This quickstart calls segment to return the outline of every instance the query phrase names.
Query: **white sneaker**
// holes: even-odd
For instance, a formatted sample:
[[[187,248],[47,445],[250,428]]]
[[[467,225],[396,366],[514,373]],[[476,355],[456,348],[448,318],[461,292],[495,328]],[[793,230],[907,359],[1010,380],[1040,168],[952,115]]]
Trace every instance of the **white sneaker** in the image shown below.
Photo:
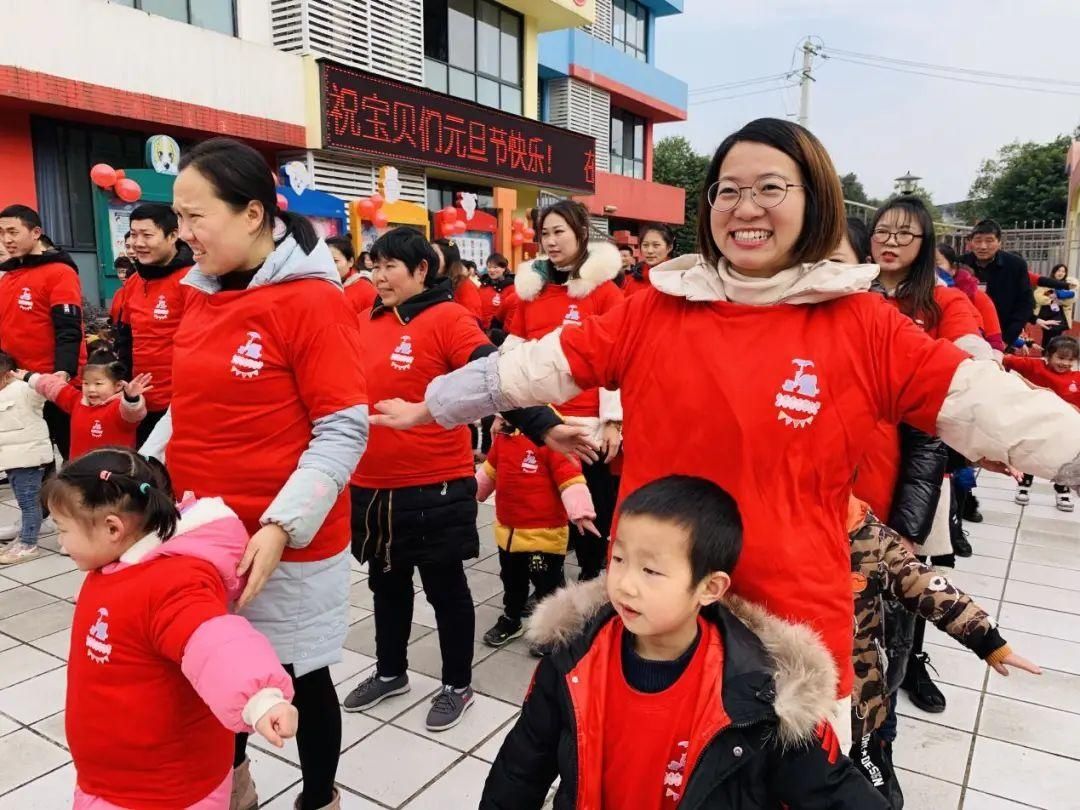
[[[21,520],[11,524],[7,524],[0,526],[0,541],[4,542],[13,540],[19,537],[21,532]]]
[[[58,528],[51,517],[45,517],[42,522],[39,529],[39,536],[54,534],[58,533]]]
[[[1030,502],[1030,494],[1028,489],[1024,487],[1020,487],[1015,496],[1015,502],[1020,505],[1028,505]]]
[[[1056,508],[1063,512],[1070,512],[1074,511],[1074,505],[1069,493],[1058,493],[1056,496]]]
[[[6,547],[0,555],[0,565],[13,565],[32,560],[39,556],[40,552],[37,546],[29,546],[20,542],[13,542]]]

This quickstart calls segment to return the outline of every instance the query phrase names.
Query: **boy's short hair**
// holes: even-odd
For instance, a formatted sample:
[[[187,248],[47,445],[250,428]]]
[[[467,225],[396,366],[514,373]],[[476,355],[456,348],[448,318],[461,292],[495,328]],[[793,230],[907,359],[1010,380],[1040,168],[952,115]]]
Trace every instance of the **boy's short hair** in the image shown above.
[[[14,204],[6,207],[0,211],[0,218],[18,218],[27,229],[42,228],[42,222],[38,212],[28,206],[20,204]]]
[[[1066,335],[1059,335],[1050,341],[1046,348],[1045,353],[1047,357],[1060,353],[1071,355],[1074,358],[1080,358],[1080,342],[1074,337]]]
[[[742,547],[742,523],[737,503],[723,488],[703,478],[680,475],[671,475],[642,486],[627,497],[620,508],[620,519],[630,516],[644,516],[675,524],[687,530],[690,542],[690,561],[693,580],[696,584],[715,571],[730,573],[737,563]]]
[[[370,249],[370,255],[374,263],[383,260],[399,260],[405,264],[411,275],[414,275],[422,261],[426,262],[427,272],[425,279],[425,287],[431,287],[438,283],[439,258],[434,249],[425,237],[415,229],[405,226],[399,226],[387,232],[377,239]]]

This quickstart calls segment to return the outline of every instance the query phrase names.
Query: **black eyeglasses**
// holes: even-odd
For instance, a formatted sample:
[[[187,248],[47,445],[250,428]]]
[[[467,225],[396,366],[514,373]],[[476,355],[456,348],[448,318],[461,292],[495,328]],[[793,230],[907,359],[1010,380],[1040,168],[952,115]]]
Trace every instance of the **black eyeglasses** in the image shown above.
[[[739,186],[732,181],[716,181],[708,188],[707,199],[712,208],[720,212],[726,212],[735,208],[741,200],[744,191],[749,190],[753,202],[761,208],[774,208],[783,202],[791,188],[805,188],[802,184],[788,183],[785,178],[778,176],[765,176],[756,181],[752,186]]]
[[[883,228],[876,228],[872,234],[872,239],[879,244],[887,244],[892,237],[898,246],[908,246],[916,239],[922,239],[924,235],[904,230],[896,232]]]

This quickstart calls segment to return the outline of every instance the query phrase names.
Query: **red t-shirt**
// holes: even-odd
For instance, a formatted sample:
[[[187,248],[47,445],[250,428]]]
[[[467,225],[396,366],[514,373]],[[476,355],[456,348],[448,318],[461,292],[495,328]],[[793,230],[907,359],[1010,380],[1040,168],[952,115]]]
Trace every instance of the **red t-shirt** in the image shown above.
[[[55,372],[55,334],[51,316],[53,307],[66,305],[82,309],[81,285],[78,274],[71,266],[62,262],[52,262],[34,267],[11,270],[0,273],[0,348],[14,357],[20,367],[32,372],[49,373]],[[85,344],[80,339],[79,369],[85,364],[86,356]]]
[[[674,473],[704,477],[724,487],[738,502],[744,526],[743,552],[733,579],[734,591],[782,617],[808,623],[821,633],[842,674],[838,696],[849,695],[852,681],[852,618],[849,544],[844,523],[855,469],[864,456],[867,439],[879,421],[906,422],[931,433],[955,371],[967,355],[947,341],[935,341],[875,294],[858,294],[815,305],[750,306],[727,302],[692,302],[654,290],[636,295],[603,316],[563,332],[560,340],[575,380],[583,389],[602,385],[622,389],[625,461],[619,497],[661,477]]]
[[[717,629],[699,618],[701,637],[686,669],[673,685],[659,693],[641,693],[627,684],[622,665],[622,640],[625,630],[620,619],[613,620],[617,625],[608,655],[603,737],[602,807],[611,809],[630,808],[637,810],[669,810],[678,806],[695,763],[689,761],[691,749],[700,747],[700,741],[692,741],[698,698],[703,691],[703,680],[711,676],[705,670],[706,650]],[[712,673],[712,689],[719,692],[717,673]]]
[[[877,425],[867,445],[866,454],[859,466],[854,488],[855,496],[869,505],[880,520],[888,520],[901,465],[899,436],[897,425],[882,421]],[[924,319],[917,316],[912,320],[933,338],[954,341],[965,335],[981,336],[979,314],[972,301],[960,289],[937,286],[934,290],[934,298],[941,311],[939,319],[933,328],[926,328]],[[897,298],[888,298],[887,302],[899,311],[900,307]]]
[[[603,283],[583,298],[571,298],[565,285],[550,283],[546,284],[536,298],[528,301],[519,298],[507,329],[508,333],[529,340],[538,339],[560,327],[566,332],[581,326],[590,318],[605,314],[624,302],[624,297],[621,291],[612,281]],[[567,416],[596,418],[599,414],[599,392],[597,386],[589,386],[580,394],[567,402],[555,406],[561,415]]]
[[[482,321],[483,315],[483,307],[481,297],[478,289],[472,281],[468,279],[464,279],[458,284],[453,293],[454,301],[474,315],[478,320]]]
[[[626,274],[622,291],[625,297],[629,297],[633,295],[651,288],[650,273],[652,268],[642,262],[642,279],[639,280],[629,273]]]
[[[132,336],[133,375],[147,373],[152,375],[152,389],[146,394],[147,408],[151,411],[165,411],[172,399],[172,369],[174,338],[183,313],[185,299],[190,288],[180,285],[190,267],[181,268],[160,279],[146,280],[136,272],[126,281],[123,290],[123,310],[120,317],[122,322],[130,325]]]
[[[56,405],[71,416],[70,425],[70,459],[74,460],[93,450],[107,446],[120,446],[135,448],[138,422],[131,422],[124,419],[121,412],[123,395],[118,395],[100,405],[92,406],[84,403],[82,391],[68,384],[55,400]]]
[[[124,302],[124,295],[126,280],[116,291],[110,304],[110,314],[109,319],[113,325],[118,324],[122,314]]]
[[[372,308],[379,297],[373,283],[364,277],[356,276],[356,280],[348,279],[349,283],[344,287],[344,293],[347,300],[358,315]]]
[[[65,727],[80,790],[118,806],[162,810],[187,807],[206,796],[224,780],[232,765],[234,735],[220,723],[183,674],[180,663],[189,638],[202,623],[227,613],[225,590],[219,574],[209,562],[188,557],[166,557],[111,573],[89,572],[82,586],[72,621],[70,661],[68,665]]]
[[[165,456],[177,492],[191,491],[198,497],[220,496],[253,534],[260,526],[260,517],[288,480],[311,441],[314,420],[368,402],[360,360],[366,351],[359,342],[355,315],[338,288],[320,279],[302,279],[237,291],[224,291],[210,295],[191,288],[175,341],[173,377],[185,382],[172,393],[173,432]],[[349,543],[349,497],[343,490],[311,544],[304,549],[286,548],[282,560],[293,562],[327,559],[341,552]]]
[[[1042,358],[1020,357],[1007,354],[1004,359],[1005,368],[1018,373],[1035,385],[1052,391],[1071,405],[1080,408],[1080,371],[1071,371],[1056,374]]]
[[[492,320],[495,315],[498,305],[497,301],[501,299],[499,293],[494,287],[487,285],[483,285],[477,290],[481,300],[481,319],[482,327],[486,330],[490,328]]]
[[[494,440],[486,461],[489,475],[496,481],[496,516],[500,524],[514,529],[547,528],[564,525],[567,521],[566,511],[561,499],[561,491],[574,483],[585,483],[581,463],[545,447],[538,447],[521,433],[508,434],[499,433]]]
[[[495,309],[495,316],[502,323],[504,330],[508,329],[520,300],[513,286],[509,286],[499,292],[492,302]]]
[[[429,381],[466,364],[476,349],[489,343],[473,314],[451,300],[430,305],[405,323],[394,308],[375,311],[360,323],[360,340],[364,347],[363,366],[370,402],[399,397],[409,401],[423,401]],[[473,475],[474,469],[469,430],[465,425],[446,430],[435,423],[403,431],[372,425],[366,450],[352,479],[352,485],[373,489],[403,488],[457,479]]]

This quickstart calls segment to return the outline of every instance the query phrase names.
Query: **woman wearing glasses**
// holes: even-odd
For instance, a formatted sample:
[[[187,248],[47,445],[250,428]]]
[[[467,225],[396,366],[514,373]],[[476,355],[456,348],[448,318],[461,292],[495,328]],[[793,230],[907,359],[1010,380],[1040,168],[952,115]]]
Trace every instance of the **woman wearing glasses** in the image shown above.
[[[829,648],[839,672],[834,727],[848,749],[851,741],[852,611],[849,546],[843,525],[855,469],[879,420],[905,421],[942,437],[972,457],[1002,460],[1071,485],[1080,484],[1080,415],[1046,392],[1035,392],[988,361],[975,361],[949,341],[936,341],[876,296],[866,295],[878,267],[825,262],[840,242],[846,223],[839,177],[825,149],[808,130],[780,119],[760,119],[725,139],[711,161],[700,204],[698,241],[702,254],[681,256],[653,270],[651,289],[579,327],[523,343],[432,382],[425,403],[382,402],[377,423],[402,428],[433,419],[444,425],[461,424],[503,407],[565,400],[594,385],[622,388],[626,453],[621,494],[673,472],[710,478],[729,491],[739,504],[744,528],[744,548],[733,580],[734,591],[781,616],[812,624]]]

